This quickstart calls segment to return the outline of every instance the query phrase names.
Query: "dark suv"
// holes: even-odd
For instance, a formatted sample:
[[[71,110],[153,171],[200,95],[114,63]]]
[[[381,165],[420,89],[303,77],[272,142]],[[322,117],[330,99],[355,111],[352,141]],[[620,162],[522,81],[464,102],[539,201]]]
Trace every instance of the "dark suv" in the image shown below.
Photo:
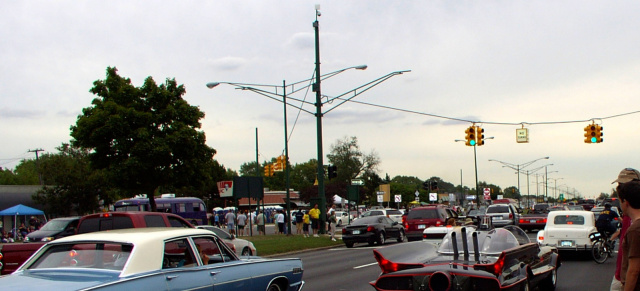
[[[421,240],[423,237],[423,231],[427,228],[433,226],[445,226],[448,219],[451,218],[458,220],[458,214],[452,209],[445,205],[431,205],[412,208],[406,216],[404,223],[406,236],[409,241],[414,240]]]

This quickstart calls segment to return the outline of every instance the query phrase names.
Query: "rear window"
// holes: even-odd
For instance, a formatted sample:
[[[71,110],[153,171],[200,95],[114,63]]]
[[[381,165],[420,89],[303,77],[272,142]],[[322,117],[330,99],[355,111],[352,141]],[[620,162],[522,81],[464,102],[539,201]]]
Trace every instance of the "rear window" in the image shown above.
[[[100,231],[106,230],[119,229],[133,228],[134,226],[132,221],[130,217],[122,216],[117,216],[113,217],[102,217],[88,218],[83,220],[78,230],[78,234]]]
[[[187,223],[181,220],[174,217],[168,217],[169,222],[171,227],[177,227],[188,228],[192,228]]]
[[[145,222],[147,227],[166,227],[166,225],[162,216],[158,215],[145,215],[144,218]]]
[[[439,218],[437,209],[415,209],[410,211],[407,217],[407,219],[435,219]]]
[[[402,212],[398,210],[387,210],[387,215],[402,215]]]
[[[507,206],[497,206],[493,207],[490,207],[487,209],[487,213],[508,213],[509,211],[509,207]]]
[[[559,216],[554,217],[554,224],[559,225],[557,224],[564,225],[583,225],[585,224],[585,220],[584,216],[576,215],[563,215]]]

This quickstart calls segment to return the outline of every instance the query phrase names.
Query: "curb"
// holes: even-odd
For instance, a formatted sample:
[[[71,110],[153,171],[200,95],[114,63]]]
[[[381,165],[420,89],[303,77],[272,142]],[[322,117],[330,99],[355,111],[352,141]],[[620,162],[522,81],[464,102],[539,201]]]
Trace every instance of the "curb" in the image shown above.
[[[322,250],[334,248],[345,247],[345,246],[346,245],[342,244],[340,245],[326,246],[322,247],[312,248],[282,253],[269,255],[265,256],[261,256],[261,257],[266,258],[270,258],[278,256],[284,256],[301,253],[312,251]],[[336,240],[341,240],[342,238],[336,236]],[[331,239],[328,236],[327,239]]]

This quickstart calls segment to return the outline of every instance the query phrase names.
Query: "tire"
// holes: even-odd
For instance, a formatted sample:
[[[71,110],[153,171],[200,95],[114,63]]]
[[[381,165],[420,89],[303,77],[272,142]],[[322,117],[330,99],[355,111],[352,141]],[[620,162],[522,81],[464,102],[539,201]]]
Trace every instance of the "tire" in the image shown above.
[[[403,230],[402,229],[399,233],[399,236],[397,240],[400,244],[401,243],[405,241],[405,234]]]
[[[378,245],[382,246],[384,244],[385,240],[385,233],[383,232],[379,232],[378,236],[376,241]]]
[[[241,255],[242,256],[251,256],[252,254],[251,250],[247,247],[246,247],[242,250]]]
[[[541,283],[540,281],[539,289],[542,290],[548,291],[552,291],[556,289],[557,277],[557,269],[553,269],[547,277]]]
[[[267,291],[281,291],[283,290],[280,285],[274,282],[272,283],[268,286]]]
[[[352,242],[345,242],[345,246],[348,248],[352,248],[354,245],[354,243]]]
[[[607,251],[605,251],[604,241],[602,240],[598,240],[593,244],[591,253],[593,258],[596,263],[601,264],[605,262],[608,258],[609,255]]]

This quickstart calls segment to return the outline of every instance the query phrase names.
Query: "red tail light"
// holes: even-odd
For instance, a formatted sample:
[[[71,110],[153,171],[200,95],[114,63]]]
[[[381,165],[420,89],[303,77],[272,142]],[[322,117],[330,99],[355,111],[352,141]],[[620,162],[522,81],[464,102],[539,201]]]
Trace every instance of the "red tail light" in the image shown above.
[[[372,226],[368,226],[367,228],[367,232],[374,232],[375,231],[375,227]]]
[[[439,220],[437,221],[436,222],[435,226],[441,226],[444,224]]]
[[[481,264],[475,265],[497,276],[500,276],[502,272],[504,265],[505,256],[503,252],[494,264]]]
[[[378,263],[378,264],[381,269],[383,274],[394,272],[406,269],[415,268],[419,268],[425,266],[422,264],[415,264],[395,263],[390,261],[386,259],[375,250],[372,252],[374,253],[374,257]]]
[[[343,228],[342,230],[342,234],[346,234],[347,232],[346,228]]]
[[[509,215],[509,219],[512,219],[513,218],[513,214],[511,212]]]
[[[547,222],[547,218],[544,218],[543,221],[546,225]]]
[[[524,219],[519,219],[519,223],[522,223],[520,224],[524,223]]]

